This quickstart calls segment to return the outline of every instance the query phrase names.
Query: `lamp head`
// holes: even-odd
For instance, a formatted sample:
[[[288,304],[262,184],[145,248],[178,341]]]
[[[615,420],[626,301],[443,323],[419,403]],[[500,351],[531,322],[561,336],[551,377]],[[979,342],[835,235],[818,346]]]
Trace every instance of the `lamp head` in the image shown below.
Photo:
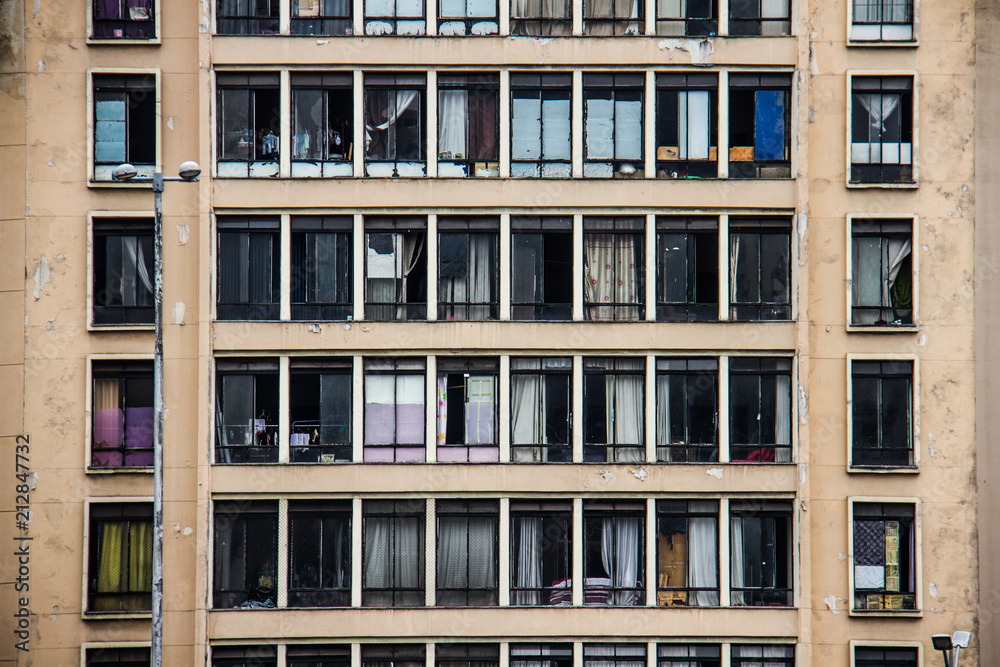
[[[946,634],[936,634],[932,636],[932,642],[935,649],[941,651],[948,651],[952,649],[953,645],[952,638]]]
[[[200,166],[195,161],[185,161],[180,166],[178,174],[184,181],[192,182],[197,180],[201,172]]]
[[[955,631],[952,636],[952,644],[957,647],[962,648],[968,648],[971,638],[971,633],[967,631]]]
[[[132,165],[128,163],[123,163],[114,169],[112,173],[113,180],[120,181],[128,181],[134,178],[138,173],[136,168]]]

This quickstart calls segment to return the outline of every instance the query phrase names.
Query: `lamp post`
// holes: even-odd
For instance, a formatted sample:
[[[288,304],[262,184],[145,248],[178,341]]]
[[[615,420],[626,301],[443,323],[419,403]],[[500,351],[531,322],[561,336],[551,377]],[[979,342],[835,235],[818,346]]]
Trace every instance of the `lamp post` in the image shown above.
[[[936,634],[932,636],[932,642],[935,649],[941,651],[944,659],[945,667],[958,667],[960,648],[968,648],[971,637],[971,633],[967,631],[955,631],[952,636],[945,634]]]
[[[163,565],[163,401],[164,395],[163,372],[162,257],[162,195],[165,181],[196,182],[201,172],[199,165],[191,160],[181,163],[177,177],[166,177],[159,171],[148,177],[137,177],[137,170],[132,164],[124,163],[113,170],[113,181],[151,183],[154,196],[154,329],[155,333],[154,352],[154,422],[153,426],[154,444],[153,548],[152,557],[152,599],[151,622],[152,632],[151,647],[152,667],[162,667]]]

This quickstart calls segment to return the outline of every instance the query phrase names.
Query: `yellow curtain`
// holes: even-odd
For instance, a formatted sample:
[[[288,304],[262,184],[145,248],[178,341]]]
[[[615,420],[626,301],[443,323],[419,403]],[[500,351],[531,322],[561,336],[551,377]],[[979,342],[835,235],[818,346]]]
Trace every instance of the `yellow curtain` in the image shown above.
[[[121,592],[121,568],[122,524],[115,522],[102,524],[101,529],[97,584],[97,594],[117,593]],[[99,596],[95,599],[95,611],[118,611],[118,600],[114,597]]]
[[[152,524],[148,522],[132,522],[129,527],[128,576],[128,582],[127,591],[134,594],[123,596],[122,601],[122,609],[142,610],[151,608],[152,560]]]

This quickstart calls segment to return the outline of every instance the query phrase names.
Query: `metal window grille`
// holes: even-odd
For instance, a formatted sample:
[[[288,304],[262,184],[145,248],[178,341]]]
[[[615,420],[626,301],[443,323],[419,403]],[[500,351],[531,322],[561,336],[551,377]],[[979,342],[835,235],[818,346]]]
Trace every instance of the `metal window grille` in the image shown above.
[[[361,667],[425,667],[426,655],[426,647],[422,644],[394,644],[368,645],[362,644],[361,649]]]
[[[667,462],[707,462],[718,461],[718,359],[664,359],[657,359],[657,460]]]
[[[153,362],[125,362],[94,361],[92,367],[93,391],[91,467],[125,467],[153,465]]]
[[[780,645],[732,645],[731,667],[759,667],[763,664],[767,667],[795,667],[795,647]]]
[[[152,39],[156,37],[155,13],[155,0],[109,0],[102,1],[92,0],[92,39]]]
[[[435,657],[436,667],[499,667],[499,645],[492,643],[484,643],[482,644],[437,644],[435,648]]]
[[[679,501],[657,500],[657,606],[719,606],[718,526],[719,506],[717,501]]]
[[[391,501],[365,501],[363,505],[363,520],[362,607],[421,607],[425,602],[424,560],[425,548],[425,501],[421,499]]]
[[[897,647],[863,647],[859,646],[854,648],[854,667],[918,667],[918,652],[917,648]]]
[[[499,535],[499,507],[497,501],[474,501],[438,500],[436,510],[437,532],[437,593],[436,602],[438,606],[494,606],[498,604]]]
[[[904,183],[913,181],[913,89],[913,77],[903,76],[878,77],[852,76],[851,139],[851,181],[857,183]]]
[[[336,36],[352,34],[352,3],[348,0],[292,0],[291,6],[292,10],[290,22],[290,34],[298,35]]]
[[[791,35],[791,3],[787,0],[730,0],[729,32],[730,36],[782,36]]]
[[[636,462],[645,460],[644,408],[645,364],[643,359],[586,358],[584,364],[584,460],[588,462]]]
[[[792,417],[791,358],[752,358],[732,357],[730,362],[730,457],[732,462],[791,462],[791,435],[794,423]]]
[[[646,663],[646,646],[642,644],[584,644],[583,649],[584,657],[583,661],[584,667],[644,667]]]
[[[351,526],[352,510],[350,501],[290,501],[288,507],[289,535],[288,540],[289,558],[288,607],[346,607],[351,605]]]
[[[291,95],[292,131],[291,152],[292,163],[291,177],[353,177],[353,76],[348,72],[337,73],[293,74],[291,78]],[[329,220],[339,219],[328,215]]]
[[[535,644],[520,643],[511,643],[509,647],[510,651],[510,667],[573,667],[573,645],[569,643]]]
[[[511,517],[511,604],[518,606],[572,606],[572,508],[570,503],[553,501],[549,502],[536,502],[519,501],[511,503],[510,513]]]
[[[788,501],[733,501],[730,508],[731,580],[731,606],[791,606],[793,602],[792,577],[792,507]]]
[[[151,176],[156,162],[156,74],[125,75],[121,74],[101,74],[93,76],[94,165],[94,180],[111,181],[114,168],[126,162],[136,166],[141,174]]]
[[[912,325],[914,321],[913,303],[912,220],[890,220],[869,219],[852,221],[852,326],[899,326]]]
[[[217,171],[219,177],[277,177],[280,146],[280,87],[278,75],[273,73],[245,73],[224,72],[216,74],[218,97],[217,123],[218,137]]]
[[[511,319],[516,320],[540,320],[559,321],[572,319],[573,291],[573,270],[572,235],[573,221],[571,217],[511,216]]]
[[[718,0],[658,0],[656,4],[656,34],[666,36],[713,36],[718,34]]]
[[[426,402],[425,359],[365,359],[364,461],[369,462],[423,462],[425,458],[425,408]]]
[[[288,645],[286,649],[286,663],[288,667],[351,667],[351,645]]]
[[[786,218],[731,218],[729,231],[730,295],[730,316],[732,320],[750,321],[790,320],[792,315],[791,306],[791,221]]]
[[[277,655],[276,648],[272,646],[260,645],[256,646],[212,646],[212,667],[277,667]]]
[[[916,551],[915,508],[913,504],[901,503],[853,503],[853,528],[854,610],[905,610],[912,611],[916,609]]]
[[[584,318],[591,321],[641,321],[645,315],[644,254],[645,236],[644,232],[645,220],[640,217],[586,217],[584,221]]]
[[[120,219],[93,219],[93,324],[98,325],[131,324],[152,324],[154,318],[152,280],[154,270],[153,263],[153,236],[151,219],[124,218]]]
[[[511,383],[511,458],[513,462],[528,463],[553,462],[570,462],[572,458],[571,423],[572,407],[572,358],[522,358],[512,357],[510,361]]]
[[[729,178],[770,179],[791,178],[791,75],[787,73],[733,73],[729,80]]]
[[[151,610],[152,562],[152,503],[91,503],[89,513],[89,543],[87,613],[133,613]]]
[[[644,174],[644,156],[643,106],[645,75],[641,73],[585,73],[583,77],[584,127],[584,177],[629,177],[642,178]],[[606,27],[618,30],[620,23],[612,18],[594,22],[590,29],[599,30]],[[632,22],[625,25],[638,25]],[[606,0],[596,0],[602,3]]]
[[[583,510],[584,558],[584,605],[589,606],[642,606],[645,602],[645,504],[641,502],[609,501],[605,502],[585,501]]]
[[[438,363],[437,394],[436,398],[437,436],[437,457],[439,462],[495,462],[499,460],[499,420],[498,409],[499,360],[495,358],[441,358]]]
[[[398,176],[417,177],[425,175],[426,163],[426,77],[423,73],[400,74],[382,74],[366,73],[364,85],[364,114],[366,130],[365,143],[365,168],[367,176]],[[372,0],[366,0],[366,5]]]
[[[280,313],[280,223],[276,218],[253,217],[249,218],[217,218],[218,238],[218,253],[217,320],[278,320]]]
[[[543,177],[566,178],[572,177],[571,130],[572,113],[571,108],[572,76],[568,73],[512,73],[510,77],[511,95],[511,177],[545,178]],[[512,20],[512,30],[518,21]]]
[[[217,16],[216,33],[220,35],[277,35],[279,31],[279,0],[217,0],[216,10]]]
[[[852,466],[913,466],[913,363],[909,361],[855,361],[851,364],[852,378]]]
[[[428,276],[426,219],[417,217],[369,218],[366,223],[365,251],[366,255],[365,278],[365,319],[376,321],[411,320],[427,319],[427,282]]]
[[[351,320],[353,315],[352,302],[352,256],[353,252],[351,226],[353,222],[349,216],[294,216],[291,220],[291,316],[293,320]]]
[[[99,648],[87,648],[86,653],[86,667],[149,667],[151,658],[151,649],[147,647],[103,647]]]
[[[277,603],[278,523],[278,502],[274,501],[233,500],[214,502],[214,532],[213,607],[217,609],[236,608],[274,608]]]
[[[457,218],[443,217],[439,219],[438,306],[438,320],[496,320],[499,316],[499,246],[498,221],[495,217],[475,218]]]
[[[721,646],[706,644],[657,644],[657,667],[721,667]]]
[[[216,363],[216,463],[272,463],[278,461],[279,404],[278,369],[276,360],[240,360],[218,359]]]
[[[657,283],[656,288],[657,308],[656,313],[658,321],[714,321],[718,319],[719,256],[718,223],[715,218],[678,218],[658,216],[656,246]]]

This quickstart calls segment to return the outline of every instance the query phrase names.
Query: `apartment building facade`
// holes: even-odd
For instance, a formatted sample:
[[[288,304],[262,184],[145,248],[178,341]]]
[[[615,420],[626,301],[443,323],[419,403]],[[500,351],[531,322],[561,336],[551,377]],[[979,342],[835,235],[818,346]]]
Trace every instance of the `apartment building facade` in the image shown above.
[[[979,664],[980,566],[992,552],[978,541],[977,381],[986,371],[975,347],[976,203],[976,107],[992,55],[971,56],[992,29],[971,2],[754,0],[222,0],[171,4],[148,0],[5,3],[4,128],[4,335],[5,458],[2,534],[31,549],[22,592],[16,558],[0,581],[12,643],[0,649],[0,664],[140,665],[149,663],[152,514],[153,224],[149,185],[114,181],[114,167],[128,161],[144,177],[194,158],[204,169],[199,183],[166,185],[163,237],[165,387],[164,658],[165,664],[453,667],[915,666],[936,662],[930,635],[964,629],[978,634],[962,664]]]

